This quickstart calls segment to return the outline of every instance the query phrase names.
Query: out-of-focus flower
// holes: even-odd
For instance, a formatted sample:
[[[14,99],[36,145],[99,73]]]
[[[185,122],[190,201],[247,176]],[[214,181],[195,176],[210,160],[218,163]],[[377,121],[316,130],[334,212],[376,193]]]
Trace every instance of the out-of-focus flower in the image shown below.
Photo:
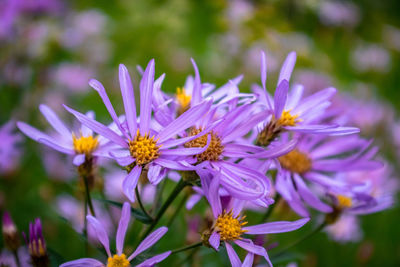
[[[326,25],[331,26],[339,26],[354,27],[359,23],[360,19],[360,11],[358,7],[354,4],[349,2],[339,1],[322,1],[318,11],[321,22]]]
[[[371,44],[369,45],[361,45],[355,48],[351,55],[351,64],[357,71],[362,72],[372,71],[385,73],[389,71],[391,66],[391,58],[389,52],[384,48],[376,44]]]
[[[55,72],[52,76],[57,86],[64,88],[73,92],[83,92],[88,90],[88,82],[90,78],[94,76],[94,71],[89,68],[79,65],[71,63],[63,63],[58,66],[55,70]]]
[[[252,240],[244,237],[244,235],[259,235],[288,232],[296,230],[300,228],[310,220],[305,218],[292,222],[283,221],[267,223],[251,226],[246,226],[245,216],[240,214],[243,207],[243,203],[234,199],[224,208],[218,193],[219,189],[219,176],[214,177],[209,185],[202,181],[202,185],[205,190],[205,194],[211,207],[214,218],[214,223],[210,230],[205,232],[202,236],[203,242],[218,251],[221,242],[224,242],[232,266],[252,266],[254,254],[264,257],[271,266],[272,266],[265,248],[261,246],[254,244]],[[248,254],[245,259],[243,265],[233,248],[231,242],[248,251]]]
[[[161,227],[150,234],[141,242],[133,253],[127,258],[123,251],[125,235],[129,225],[131,213],[131,208],[129,203],[125,202],[123,205],[121,216],[116,236],[116,254],[112,255],[110,248],[108,235],[102,224],[93,216],[87,216],[87,220],[95,230],[98,239],[104,247],[108,257],[107,266],[112,267],[128,267],[133,259],[141,253],[153,246],[169,229],[165,227]],[[87,258],[77,260],[68,262],[59,266],[62,267],[82,267],[80,266],[97,267],[104,266],[104,263],[94,259]],[[169,251],[152,257],[135,266],[140,267],[154,266],[156,263],[160,262],[169,256],[171,252]]]
[[[22,136],[18,133],[14,133],[15,127],[15,121],[10,121],[0,127],[0,173],[5,174],[9,173],[15,170],[18,166],[21,157],[22,151],[20,147],[19,147],[22,140]]]
[[[7,211],[3,213],[2,224],[2,231],[5,245],[12,251],[17,251],[20,246],[20,239],[18,233],[17,228],[10,215]]]
[[[54,111],[47,106],[42,104],[39,108],[46,119],[56,132],[50,135],[40,131],[23,122],[17,122],[18,128],[26,135],[32,139],[48,146],[62,153],[69,155],[74,155],[73,163],[77,166],[79,166],[85,162],[85,160],[89,160],[93,156],[104,156],[104,154],[108,156],[109,146],[108,140],[98,136],[94,137],[92,130],[83,125],[81,127],[78,132],[74,132],[68,129],[65,125],[59,118]],[[88,116],[94,117],[94,113],[88,113]]]
[[[383,29],[383,37],[385,45],[386,45],[390,48],[395,50],[396,51],[400,51],[400,29],[390,25],[386,25]]]
[[[374,170],[383,165],[379,162],[372,159],[377,152],[376,148],[368,149],[371,143],[356,136],[348,136],[328,139],[322,136],[313,136],[309,135],[300,137],[299,141],[296,148],[287,154],[278,158],[278,171],[275,188],[282,196],[296,213],[302,216],[310,216],[302,201],[313,208],[322,212],[328,213],[332,212],[332,208],[327,204],[321,201],[315,192],[309,188],[306,182],[310,182],[315,185],[321,186],[327,190],[334,188],[339,191],[346,190],[349,185],[346,181],[334,180],[335,174],[357,170]],[[287,141],[288,135],[282,135],[283,142]]]
[[[362,237],[362,233],[359,220],[357,216],[346,214],[342,214],[335,223],[327,226],[325,230],[330,237],[334,240],[341,243],[354,242],[360,241]]]
[[[294,79],[296,83],[303,85],[307,92],[311,92],[313,93],[318,91],[322,88],[327,88],[331,86],[332,84],[332,80],[329,76],[322,73],[317,72],[313,70],[307,69],[301,69],[296,71],[295,79]]]
[[[18,265],[16,261],[15,254],[5,249],[1,251],[0,256],[0,266],[13,267],[30,267],[32,266],[30,256],[28,250],[25,246],[19,248],[17,252],[19,265]]]

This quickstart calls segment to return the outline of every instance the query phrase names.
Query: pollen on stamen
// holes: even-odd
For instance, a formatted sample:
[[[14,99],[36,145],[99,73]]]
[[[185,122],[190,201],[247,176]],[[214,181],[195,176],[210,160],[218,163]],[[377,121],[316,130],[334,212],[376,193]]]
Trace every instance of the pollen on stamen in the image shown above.
[[[312,162],[308,155],[304,153],[299,151],[298,149],[295,149],[285,155],[278,158],[278,160],[283,168],[295,173],[302,174],[308,172],[312,167]]]
[[[179,105],[178,112],[179,115],[183,113],[190,108],[191,96],[187,94],[186,93],[184,88],[180,88],[178,87],[176,91],[176,99]]]
[[[208,147],[205,151],[201,153],[196,155],[198,162],[209,161],[215,161],[219,160],[224,148],[225,147],[221,144],[221,140],[220,138],[216,133],[212,132],[209,133],[188,142],[184,144],[184,147],[203,147],[207,145],[208,134],[209,135],[211,135],[211,140]],[[189,133],[189,136],[193,136],[199,134],[202,130],[203,129],[192,128]]]
[[[290,110],[286,111],[283,111],[280,118],[278,119],[277,123],[281,126],[294,126],[298,123],[301,122],[301,119],[298,119],[299,115],[291,115]]]
[[[127,259],[125,254],[117,255],[116,254],[112,257],[109,257],[108,260],[107,267],[129,267],[130,265],[129,261]]]
[[[88,136],[82,136],[78,137],[73,133],[72,132],[73,145],[75,152],[79,154],[84,154],[88,155],[92,153],[98,146],[99,142],[98,141],[98,136],[94,137],[92,135]]]
[[[147,164],[156,159],[160,156],[159,148],[162,146],[158,145],[157,144],[157,140],[155,140],[153,135],[150,139],[149,133],[144,135],[145,136],[141,136],[139,131],[138,129],[136,137],[132,140],[129,141],[129,148],[131,156],[135,158],[136,160],[136,164],[139,165],[143,165]]]
[[[241,235],[248,231],[246,230],[242,230],[242,227],[246,225],[247,223],[248,222],[243,220],[247,217],[246,216],[240,217],[240,215],[234,217],[232,209],[228,214],[225,210],[224,210],[222,214],[220,214],[216,220],[214,225],[213,230],[218,232],[220,235],[220,240],[223,241],[231,241],[239,239],[241,239]]]
[[[350,208],[352,205],[352,199],[350,197],[342,195],[338,195],[336,196],[337,200],[337,205],[338,207],[343,209],[344,208]]]

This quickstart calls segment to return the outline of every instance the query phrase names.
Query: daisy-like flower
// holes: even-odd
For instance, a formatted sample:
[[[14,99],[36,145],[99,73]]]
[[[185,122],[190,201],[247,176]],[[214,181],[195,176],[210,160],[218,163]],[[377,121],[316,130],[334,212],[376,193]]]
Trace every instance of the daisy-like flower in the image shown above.
[[[117,129],[113,130],[89,117],[70,108],[66,107],[80,122],[118,146],[118,150],[114,151],[110,153],[115,160],[122,166],[129,166],[131,170],[123,183],[123,190],[128,199],[133,202],[135,200],[134,191],[137,185],[140,176],[143,170],[147,172],[147,177],[152,184],[157,184],[165,177],[167,169],[184,170],[193,170],[193,167],[184,160],[190,155],[194,155],[202,152],[208,147],[194,148],[179,148],[178,146],[201,136],[211,129],[200,132],[193,136],[179,139],[174,138],[192,125],[207,113],[211,106],[211,101],[204,101],[197,105],[189,109],[175,120],[164,127],[158,127],[157,132],[152,126],[152,100],[154,80],[154,60],[151,60],[143,74],[140,84],[140,114],[139,123],[137,118],[134,91],[128,71],[125,66],[121,64],[119,68],[119,78],[121,90],[125,111],[125,121],[121,123],[112,105],[102,84],[96,80],[92,80],[88,83],[98,92],[113,120],[116,125]]]
[[[359,129],[352,127],[342,127],[335,125],[318,124],[318,118],[323,115],[327,107],[331,104],[330,99],[337,91],[333,88],[328,88],[302,99],[304,88],[300,85],[295,85],[289,93],[289,82],[296,60],[296,52],[290,52],[282,66],[274,96],[273,97],[266,91],[266,85],[267,71],[265,53],[261,52],[261,76],[262,88],[256,86],[254,89],[255,93],[259,95],[259,103],[262,109],[270,111],[263,123],[259,125],[260,131],[257,140],[257,144],[263,146],[268,146],[282,131],[289,131],[313,134],[342,135],[357,133]]]
[[[377,152],[376,148],[368,149],[371,143],[356,136],[347,136],[332,138],[327,138],[323,136],[307,135],[299,138],[296,148],[285,155],[278,157],[275,161],[278,171],[275,185],[276,189],[287,202],[295,212],[302,216],[307,217],[309,214],[303,203],[305,203],[311,207],[322,212],[328,213],[332,212],[331,206],[321,201],[315,192],[309,187],[308,183],[322,187],[325,191],[334,189],[341,191],[346,190],[351,187],[348,182],[339,180],[334,178],[337,174],[354,170],[372,170],[380,167],[381,163],[372,159]],[[289,137],[287,133],[281,135],[282,142],[286,142]]]
[[[107,263],[104,263],[95,259],[85,258],[65,263],[59,266],[62,267],[106,267],[129,267],[131,266],[130,262],[138,255],[151,247],[163,237],[168,230],[166,227],[160,227],[145,238],[131,255],[127,257],[123,251],[125,235],[130,221],[131,211],[130,203],[126,202],[123,205],[121,216],[118,227],[116,237],[116,254],[113,255],[110,250],[109,239],[106,231],[100,222],[94,217],[90,215],[87,216],[87,220],[95,230],[98,239],[105,249],[108,257]],[[168,251],[161,254],[154,256],[135,266],[140,267],[148,267],[153,266],[157,263],[160,262],[169,256],[171,252]]]
[[[56,132],[55,133],[47,134],[23,122],[17,122],[17,126],[25,135],[38,142],[46,145],[55,150],[65,154],[74,156],[73,162],[77,167],[86,161],[84,160],[90,158],[93,156],[100,156],[108,153],[110,146],[108,140],[103,138],[100,136],[94,136],[92,130],[82,124],[78,131],[72,131],[65,125],[51,108],[43,104],[38,107],[46,119]],[[86,116],[93,117],[93,113],[89,112]]]
[[[212,179],[211,184],[202,183],[205,190],[206,196],[210,204],[214,218],[214,223],[210,230],[203,234],[203,240],[218,251],[222,241],[225,245],[229,258],[233,267],[244,266],[252,266],[253,259],[252,254],[260,255],[265,258],[268,263],[273,266],[264,247],[254,244],[252,240],[245,237],[247,235],[258,235],[278,233],[282,233],[296,230],[300,228],[310,220],[305,218],[292,222],[284,221],[267,223],[251,226],[247,226],[246,217],[241,215],[244,202],[234,199],[224,209],[221,203],[221,199],[218,193],[219,187],[219,177],[218,175]],[[231,244],[233,243],[248,251],[250,255],[245,260],[245,264],[243,265]]]

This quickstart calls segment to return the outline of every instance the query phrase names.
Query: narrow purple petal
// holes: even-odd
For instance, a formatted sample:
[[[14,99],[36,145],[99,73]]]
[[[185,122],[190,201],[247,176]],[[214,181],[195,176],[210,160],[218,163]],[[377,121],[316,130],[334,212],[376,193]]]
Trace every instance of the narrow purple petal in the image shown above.
[[[213,214],[214,218],[217,218],[222,212],[221,200],[220,199],[219,192],[220,182],[219,184],[220,178],[220,174],[217,174],[211,181],[211,182],[208,189],[207,196],[209,202],[212,209]]]
[[[122,63],[119,66],[119,78],[121,90],[126,117],[126,119],[129,131],[132,138],[136,136],[137,126],[136,104],[135,101],[134,90],[129,73],[126,67]]]
[[[247,240],[251,242],[246,242],[242,240],[236,240],[233,242],[242,248],[252,253],[263,256],[267,255],[267,253],[264,247],[259,246],[254,244],[249,240]]]
[[[256,234],[254,235],[263,234],[270,234],[288,232],[296,230],[300,228],[310,220],[309,218],[305,218],[295,221],[291,222],[287,221],[282,221],[266,223],[252,226],[244,227],[242,229],[247,231],[246,234]]]
[[[267,158],[271,159],[272,158],[276,158],[286,154],[295,148],[297,144],[297,140],[294,139],[284,144],[280,144],[263,152],[254,154],[252,155],[248,155],[248,157],[255,158],[253,157],[260,158]]]
[[[95,90],[97,91],[103,102],[107,110],[120,131],[127,137],[123,128],[122,127],[118,117],[112,105],[106,92],[104,86],[98,81],[93,79],[89,81],[89,85]]]
[[[225,246],[228,254],[229,259],[231,263],[232,267],[241,267],[242,264],[237,254],[232,247],[228,242],[225,242]]]
[[[136,159],[131,156],[125,156],[121,157],[114,154],[116,153],[110,152],[109,154],[113,159],[117,161],[118,165],[122,166],[123,167],[127,166],[133,163],[135,160]]]
[[[261,82],[264,90],[266,91],[266,87],[267,73],[267,69],[266,56],[264,51],[261,51],[261,60],[260,64],[261,68],[260,67],[261,75]]]
[[[211,135],[208,135],[207,138],[207,142],[205,146],[197,148],[198,147],[188,148],[179,148],[162,150],[162,154],[164,155],[175,156],[183,156],[194,155],[202,153],[207,150],[208,147],[211,141]]]
[[[197,167],[193,166],[187,166],[183,164],[183,162],[171,160],[160,157],[159,159],[154,160],[154,163],[158,164],[166,168],[174,170],[193,170]]]
[[[147,177],[149,181],[152,185],[156,185],[164,178],[166,173],[165,170],[163,173],[162,169],[163,169],[160,165],[152,163],[150,164],[149,165],[149,169],[147,175]]]
[[[80,259],[64,263],[59,266],[61,267],[104,267],[104,264],[97,260],[88,258],[83,258],[81,259]]]
[[[42,103],[39,107],[39,108],[41,112],[49,123],[58,133],[67,138],[70,137],[71,137],[71,132],[59,118],[53,110],[47,106],[43,104]]]
[[[168,251],[150,258],[146,260],[140,264],[135,267],[151,267],[167,258],[171,253],[171,251]]]
[[[301,197],[307,204],[315,209],[325,213],[329,213],[332,212],[332,207],[328,205],[323,202],[313,193],[311,191],[307,186],[300,176],[298,174],[294,174],[294,179],[296,186],[298,192]]]
[[[122,209],[121,216],[118,227],[116,237],[116,246],[117,254],[119,255],[123,253],[123,251],[124,241],[127,229],[130,221],[131,211],[131,207],[129,203],[125,202]]]
[[[34,140],[37,141],[40,139],[50,139],[51,137],[35,128],[23,122],[17,122],[16,124],[20,131],[22,131],[25,135]],[[71,138],[72,140],[72,135]]]
[[[129,147],[127,143],[124,139],[104,125],[88,117],[83,114],[72,109],[64,105],[65,108],[77,118],[80,122],[84,124],[89,128],[113,142],[125,148]]]
[[[288,81],[285,79],[281,81],[276,89],[274,97],[274,110],[275,118],[279,119],[280,118],[282,113],[284,110],[287,98],[288,93],[289,85]]]
[[[293,70],[296,62],[296,52],[293,51],[289,53],[284,62],[281,69],[278,81],[278,85],[279,84],[284,80],[285,80],[289,81]]]
[[[216,232],[213,232],[210,237],[209,240],[209,244],[217,251],[219,251],[220,241],[220,234]]]
[[[75,156],[73,160],[73,164],[76,166],[79,166],[85,162],[85,154],[79,154]]]
[[[153,58],[149,63],[143,75],[142,79],[140,83],[140,128],[139,126],[140,133],[143,137],[149,131],[149,127],[151,118],[152,104],[152,98],[153,88],[155,69],[155,63]]]
[[[163,237],[168,230],[168,228],[166,227],[161,227],[159,228],[150,234],[141,242],[137,248],[131,255],[128,259],[129,261],[136,257],[138,255],[152,246],[160,239]]]
[[[246,256],[244,261],[243,262],[242,267],[252,267],[253,265],[254,258],[254,254],[252,253],[248,253]]]
[[[109,247],[109,239],[106,231],[102,224],[94,217],[90,215],[89,215],[86,217],[88,221],[94,229],[96,234],[97,238],[104,247],[107,253],[108,257],[111,257],[111,253]]]
[[[157,137],[160,140],[157,142],[161,143],[172,137],[193,125],[209,110],[212,104],[211,100],[205,101],[197,105],[192,107],[181,115],[162,130]]]
[[[202,101],[202,97],[201,86],[200,76],[198,68],[194,60],[195,59],[191,59],[192,64],[195,71],[195,75],[194,84],[192,95],[191,103],[192,105],[196,105]]]
[[[135,200],[135,189],[137,185],[142,170],[142,166],[138,165],[136,165],[127,176],[124,180],[123,183],[123,191],[126,197],[132,202],[136,201]]]
[[[55,141],[54,141],[47,139],[42,138],[36,141],[38,141],[38,142],[46,145],[62,153],[72,155],[75,153],[73,149],[56,144]]]

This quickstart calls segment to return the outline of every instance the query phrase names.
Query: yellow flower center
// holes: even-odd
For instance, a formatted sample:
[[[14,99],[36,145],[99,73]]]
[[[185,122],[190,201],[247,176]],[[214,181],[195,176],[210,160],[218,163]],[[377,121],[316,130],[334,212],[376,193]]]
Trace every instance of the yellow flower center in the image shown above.
[[[98,136],[94,137],[91,135],[86,137],[82,136],[79,137],[79,138],[73,133],[72,132],[73,145],[75,152],[79,154],[85,154],[87,155],[92,153],[97,147],[99,143],[98,140]]]
[[[136,164],[138,165],[142,165],[147,164],[154,160],[158,158],[160,154],[159,151],[160,145],[157,145],[157,140],[154,140],[154,136],[153,135],[150,139],[149,134],[145,134],[145,136],[141,136],[139,131],[138,129],[136,137],[132,140],[129,141],[129,148],[131,156],[135,158],[136,160]]]
[[[301,122],[301,119],[296,119],[300,116],[298,115],[292,115],[290,114],[290,110],[286,111],[283,111],[281,116],[277,122],[280,126],[294,126],[299,122]]]
[[[39,257],[44,256],[46,253],[46,248],[41,239],[36,239],[38,240],[34,240],[29,244],[28,249],[29,247],[29,253],[34,256]]]
[[[211,139],[210,143],[208,147],[205,151],[201,153],[196,155],[198,162],[209,161],[215,161],[219,160],[220,156],[222,153],[224,148],[222,144],[221,145],[221,140],[219,136],[213,132],[209,133],[195,139],[184,144],[184,146],[188,148],[191,147],[203,147],[207,145],[208,134],[209,135],[211,135]],[[196,135],[202,131],[202,129],[200,129],[192,128],[189,133],[189,136],[193,136]]]
[[[220,235],[220,240],[223,241],[231,241],[235,240],[240,239],[242,234],[248,231],[242,229],[242,227],[247,224],[247,221],[244,221],[244,220],[246,216],[241,217],[240,219],[240,215],[233,217],[233,212],[231,211],[227,213],[224,211],[223,213],[219,215],[216,221],[214,226],[214,230],[218,232]]]
[[[116,254],[112,257],[109,257],[108,260],[107,267],[129,267],[130,265],[129,261],[126,259],[126,255],[125,254],[117,255]]]
[[[183,113],[190,107],[191,97],[190,95],[187,95],[184,88],[180,88],[178,87],[176,91],[176,99],[179,104],[179,108],[178,113],[181,114]]]
[[[283,168],[284,168],[292,172],[298,173],[301,174],[308,172],[311,168],[312,166],[312,162],[310,158],[304,153],[303,153],[296,149],[293,150],[287,154],[278,158],[278,160]]]
[[[338,203],[339,204],[337,204],[339,208],[350,208],[352,205],[352,199],[349,197],[342,195],[338,195],[336,196]]]

